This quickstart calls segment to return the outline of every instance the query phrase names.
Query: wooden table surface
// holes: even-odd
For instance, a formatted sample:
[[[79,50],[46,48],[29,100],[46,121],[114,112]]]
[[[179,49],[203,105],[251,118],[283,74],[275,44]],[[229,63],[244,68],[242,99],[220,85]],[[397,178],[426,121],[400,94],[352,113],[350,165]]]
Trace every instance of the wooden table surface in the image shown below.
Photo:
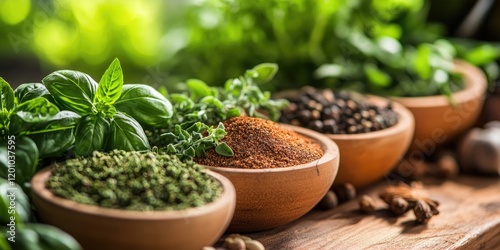
[[[460,176],[448,181],[425,180],[424,183],[432,198],[440,202],[439,210],[440,214],[433,217],[427,225],[416,224],[414,215],[412,211],[400,217],[394,217],[389,211],[384,208],[384,203],[378,199],[379,189],[388,185],[383,182],[361,191],[377,198],[377,211],[367,214],[359,211],[357,200],[345,203],[334,209],[327,211],[312,211],[296,221],[276,229],[257,233],[245,234],[263,243],[266,249],[303,249],[307,250],[322,249],[460,249],[500,249],[500,178],[464,176]]]

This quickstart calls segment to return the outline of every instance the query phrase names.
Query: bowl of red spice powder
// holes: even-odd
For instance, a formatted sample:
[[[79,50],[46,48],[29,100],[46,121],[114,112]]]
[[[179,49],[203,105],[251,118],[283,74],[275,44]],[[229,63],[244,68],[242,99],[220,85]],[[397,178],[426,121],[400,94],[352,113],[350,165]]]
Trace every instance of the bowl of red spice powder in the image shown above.
[[[339,149],[334,142],[322,134],[308,129],[290,125],[280,124],[264,119],[242,116],[225,120],[224,125],[227,133],[222,141],[228,144],[234,152],[234,157],[221,156],[212,149],[208,151],[206,156],[195,158],[196,162],[228,178],[236,188],[236,209],[228,230],[234,232],[255,232],[275,228],[293,221],[304,215],[316,205],[330,188],[338,172],[339,158]]]

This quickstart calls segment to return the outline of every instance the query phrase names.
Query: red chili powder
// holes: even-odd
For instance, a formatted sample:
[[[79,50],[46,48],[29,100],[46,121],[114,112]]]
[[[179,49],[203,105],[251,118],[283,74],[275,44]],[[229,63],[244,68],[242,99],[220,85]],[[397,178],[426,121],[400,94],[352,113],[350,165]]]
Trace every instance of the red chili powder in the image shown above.
[[[263,119],[244,116],[240,116],[229,119],[224,122],[225,129],[227,133],[222,141],[227,143],[231,147],[234,152],[234,157],[227,157],[217,154],[214,149],[207,150],[207,156],[194,158],[196,162],[203,165],[222,167],[257,169],[283,167],[293,166],[310,162],[319,159],[323,154],[321,147],[316,141],[307,137],[301,135],[274,122]]]

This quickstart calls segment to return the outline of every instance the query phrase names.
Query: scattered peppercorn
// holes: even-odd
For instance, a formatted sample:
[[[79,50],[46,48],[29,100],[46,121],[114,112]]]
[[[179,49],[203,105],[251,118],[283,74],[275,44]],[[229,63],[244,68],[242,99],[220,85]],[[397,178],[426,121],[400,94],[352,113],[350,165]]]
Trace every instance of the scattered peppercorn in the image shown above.
[[[343,184],[338,185],[334,185],[333,184],[332,189],[335,193],[338,199],[339,203],[341,203],[352,200],[356,198],[356,188],[350,183],[345,183]]]
[[[398,121],[398,117],[397,113],[393,111],[390,101],[386,107],[379,107],[369,103],[361,97],[346,91],[334,92],[328,89],[320,90],[309,86],[301,89],[300,94],[289,98],[289,105],[282,110],[282,114],[280,118],[280,122],[309,128],[319,132],[331,134],[350,134],[365,133],[384,129],[395,125]]]
[[[176,156],[160,153],[133,151],[129,152],[114,150],[108,153],[103,153],[95,151],[91,157],[70,159],[63,163],[55,166],[46,184],[48,189],[56,195],[76,202],[110,208],[129,210],[179,210],[203,205],[214,200],[222,194],[222,187],[218,181],[203,171],[203,169],[192,161],[181,162]]]
[[[203,157],[196,157],[195,161],[200,164],[209,166],[239,168],[254,169],[284,167],[292,166],[307,163],[319,159],[323,154],[321,147],[316,141],[301,135],[274,122],[264,119],[245,116],[239,116],[224,121],[226,136],[220,141],[226,143],[234,152],[234,157],[227,157],[217,154],[214,149],[207,150],[207,155]]]
[[[218,242],[217,245],[222,245],[222,247],[217,247],[217,248],[210,246],[208,246],[201,249],[203,250],[265,250],[265,249],[264,245],[260,242],[256,240],[254,240],[249,237],[243,235],[237,234],[230,234],[224,238],[219,240],[219,244]]]
[[[327,210],[332,209],[338,206],[338,199],[336,195],[333,191],[329,190],[319,202],[315,207],[316,209],[321,210]]]
[[[406,158],[399,162],[398,166],[395,169],[396,173],[410,178],[414,180],[420,180],[427,176],[448,179],[456,176],[459,172],[459,165],[455,155],[452,151],[448,150],[443,150],[437,153],[434,161],[427,161],[422,159],[416,160],[410,160]],[[404,174],[408,173],[408,175]]]

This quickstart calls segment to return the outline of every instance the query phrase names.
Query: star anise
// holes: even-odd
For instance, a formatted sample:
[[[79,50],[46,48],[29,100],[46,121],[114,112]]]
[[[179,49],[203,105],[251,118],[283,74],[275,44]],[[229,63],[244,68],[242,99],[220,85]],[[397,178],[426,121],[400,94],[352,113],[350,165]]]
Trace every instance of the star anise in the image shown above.
[[[440,205],[437,201],[430,199],[428,194],[420,182],[414,182],[410,185],[403,183],[396,184],[398,185],[386,187],[378,196],[387,203],[391,211],[398,215],[403,214],[412,209],[413,209],[417,222],[426,224],[432,216],[440,213],[436,208]]]

